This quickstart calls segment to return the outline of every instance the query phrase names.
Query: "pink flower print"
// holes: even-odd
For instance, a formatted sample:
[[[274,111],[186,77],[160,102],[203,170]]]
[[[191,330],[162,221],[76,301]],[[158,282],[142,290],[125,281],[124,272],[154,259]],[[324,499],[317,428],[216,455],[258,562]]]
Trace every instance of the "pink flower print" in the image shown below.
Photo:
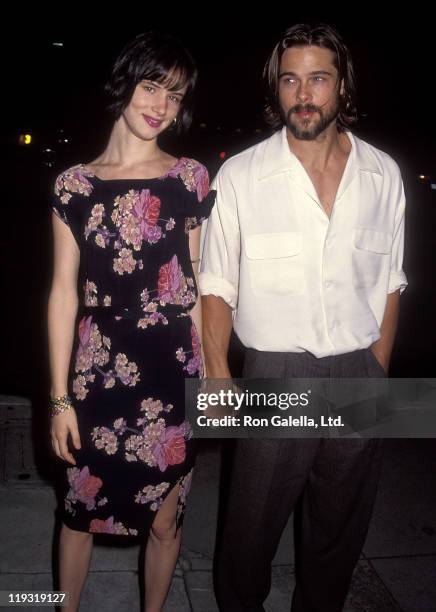
[[[174,302],[177,298],[181,283],[179,267],[177,256],[174,255],[169,263],[162,265],[159,271],[158,288],[158,296],[161,301],[167,303]]]
[[[138,371],[137,363],[133,362],[129,362],[126,355],[123,353],[118,353],[115,358],[115,368],[116,374],[123,384],[130,386],[135,386],[140,379],[140,374]]]
[[[111,339],[101,334],[96,323],[92,322],[92,315],[88,317],[83,317],[79,324],[78,334],[79,338],[79,344],[76,354],[75,372],[80,374],[73,381],[73,391],[78,399],[84,400],[89,390],[85,387],[88,382],[94,382],[95,378],[93,371],[97,372],[102,376],[104,388],[108,389],[114,387],[117,378],[122,384],[133,386],[141,379],[137,364],[133,362],[129,362],[127,356],[123,353],[119,353],[114,357],[114,367],[106,371],[102,369],[110,360]]]
[[[126,248],[122,248],[118,253],[119,257],[113,259],[113,267],[114,271],[121,275],[125,273],[132,273],[135,269],[137,262],[134,258],[131,250]]]
[[[162,234],[162,229],[156,224],[159,218],[161,202],[158,197],[151,195],[150,190],[146,189],[141,191],[137,200],[133,208],[133,213],[137,218],[139,225],[141,238],[152,244],[157,242],[160,238]]]
[[[128,529],[120,522],[115,522],[113,516],[112,516],[105,520],[97,519],[92,520],[89,527],[89,531],[93,533],[101,533],[121,535],[137,535],[137,529]]]
[[[117,533],[116,526],[114,523],[114,517],[112,516],[105,520],[98,519],[94,519],[91,521],[89,531],[95,533],[100,533],[115,534]]]
[[[169,465],[176,465],[181,463],[184,461],[186,454],[186,446],[184,436],[184,429],[177,426],[170,426],[163,431],[153,446],[152,451],[161,472],[165,471]]]
[[[143,237],[151,244],[153,244],[157,243],[162,236],[162,228],[157,225],[153,226],[149,226],[147,231],[147,235]]]
[[[159,508],[163,501],[163,496],[170,486],[170,483],[163,482],[156,486],[150,485],[145,487],[136,494],[135,498],[135,502],[141,504],[150,504],[150,510],[155,511]]]
[[[88,466],[86,466],[81,470],[74,468],[70,468],[67,470],[69,483],[71,487],[69,498],[73,501],[79,501],[86,504],[86,510],[91,510],[95,508],[96,504],[95,498],[103,483],[101,479],[90,474]]]
[[[117,419],[113,422],[114,429],[119,435],[123,434],[126,429],[126,420],[121,417]]]
[[[146,418],[137,420],[137,425],[142,425],[148,420],[152,420],[157,418],[162,411],[169,412],[172,410],[173,406],[172,404],[168,404],[164,406],[161,400],[150,397],[141,401],[141,406],[140,411],[145,412]]]
[[[200,341],[197,330],[195,325],[191,325],[191,330],[192,348],[195,356],[201,356],[201,346]]]
[[[193,356],[188,362],[186,369],[190,375],[194,374],[198,371],[201,378],[202,375],[203,367],[201,351],[201,346],[200,341],[195,325],[192,325],[191,328],[192,348]]]
[[[91,436],[96,448],[104,450],[108,455],[112,455],[116,453],[118,449],[117,431],[116,427],[114,432],[109,429],[105,427],[95,427],[93,431]]]
[[[84,287],[84,298],[85,306],[97,306],[98,302],[97,287],[95,283],[86,279]]]
[[[209,178],[208,173],[205,167],[201,164],[194,165],[193,171],[197,194],[198,200],[200,202],[205,198],[209,191]]]
[[[81,346],[86,347],[89,342],[91,335],[92,316],[82,318],[79,324],[79,337]]]
[[[55,185],[55,192],[58,196],[62,189],[68,190],[69,194],[64,194],[66,197],[64,203],[68,203],[72,193],[78,193],[87,196],[91,194],[93,187],[86,177],[94,176],[91,171],[85,169],[83,165],[78,165],[67,170],[57,177]]]
[[[76,353],[76,362],[79,362],[82,356],[86,351],[91,337],[92,315],[90,316],[82,318],[79,323],[78,333],[79,337],[79,346]]]
[[[184,349],[181,347],[179,347],[176,352],[176,359],[181,362],[185,362],[186,360],[186,355]]]
[[[179,428],[185,439],[185,440],[189,440],[193,437],[193,433],[192,428],[189,422],[190,421],[185,421],[179,425]]]
[[[66,188],[71,191],[76,191],[85,195],[89,196],[93,189],[92,184],[85,178],[93,176],[92,172],[86,170],[83,166],[79,166],[72,171],[74,172],[69,173],[66,181],[64,178],[64,183]],[[74,188],[70,190],[70,186]]]
[[[201,202],[209,192],[209,179],[207,170],[202,164],[192,159],[182,157],[179,161],[163,178],[167,176],[174,178],[180,177],[188,191],[192,192],[196,191],[197,193],[198,201]]]
[[[180,501],[185,504],[186,498],[190,490],[192,482],[193,470],[192,468],[189,473],[183,478],[180,484],[180,491],[179,493]]]
[[[186,500],[191,487],[192,478],[193,474],[193,469],[191,469],[189,473],[180,481],[178,502],[177,509],[177,521],[184,511],[186,506]]]
[[[178,161],[176,165],[171,168],[168,172],[168,173],[162,176],[161,179],[162,180],[168,177],[177,178],[181,172],[185,167],[189,159],[184,157],[181,157]]]

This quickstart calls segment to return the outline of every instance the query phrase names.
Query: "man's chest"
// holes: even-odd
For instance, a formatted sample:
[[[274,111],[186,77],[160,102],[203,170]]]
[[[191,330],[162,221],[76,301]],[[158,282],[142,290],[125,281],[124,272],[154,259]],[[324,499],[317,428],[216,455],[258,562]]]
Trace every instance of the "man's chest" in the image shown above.
[[[320,198],[315,186],[308,177],[303,181],[289,173],[284,173],[273,180],[263,181],[252,181],[248,188],[236,193],[238,204],[238,216],[241,235],[269,232],[300,231],[314,236],[338,231],[349,232],[362,227],[379,231],[392,231],[392,225],[395,209],[388,185],[383,184],[382,177],[368,174],[356,173],[340,183],[327,181],[317,184],[324,203],[334,202],[334,211],[330,219],[320,202]]]
[[[314,170],[307,170],[307,175],[312,183],[319,200],[319,202],[326,215],[330,218],[343,174],[344,167],[339,168],[335,168],[334,171],[328,173],[324,173]]]

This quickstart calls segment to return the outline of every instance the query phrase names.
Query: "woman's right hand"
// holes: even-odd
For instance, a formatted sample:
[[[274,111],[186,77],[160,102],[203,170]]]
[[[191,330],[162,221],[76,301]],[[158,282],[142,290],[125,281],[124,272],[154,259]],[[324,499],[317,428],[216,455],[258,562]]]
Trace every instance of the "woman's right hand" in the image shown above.
[[[68,449],[67,440],[68,442],[68,434],[71,434],[72,441],[74,448],[79,449],[81,448],[80,438],[78,429],[77,418],[74,408],[71,408],[51,417],[51,438],[53,450],[58,457],[65,460],[74,465],[76,464],[74,457]]]

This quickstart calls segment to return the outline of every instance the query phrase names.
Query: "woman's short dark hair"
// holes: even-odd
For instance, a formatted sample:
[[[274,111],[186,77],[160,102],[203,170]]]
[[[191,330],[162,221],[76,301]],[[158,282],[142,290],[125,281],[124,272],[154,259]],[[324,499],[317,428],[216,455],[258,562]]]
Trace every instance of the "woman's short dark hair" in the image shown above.
[[[196,65],[191,55],[179,40],[170,35],[150,31],[139,35],[125,46],[116,60],[109,79],[105,87],[105,92],[108,99],[107,109],[118,119],[130,102],[136,87],[142,80],[148,80],[156,82],[171,90],[178,90],[185,86],[187,87],[177,119],[177,131],[181,132],[188,129],[192,121],[193,92],[197,79],[197,70]]]
[[[295,46],[307,46],[311,45],[331,50],[334,54],[334,64],[339,74],[338,84],[343,82],[344,91],[339,100],[339,112],[337,120],[338,131],[347,131],[357,120],[355,75],[351,55],[340,35],[333,27],[327,24],[320,23],[312,25],[308,24],[298,24],[286,30],[273,50],[265,65],[263,74],[267,90],[267,102],[264,115],[268,124],[278,130],[283,124],[279,103],[279,76],[281,59],[286,49]]]

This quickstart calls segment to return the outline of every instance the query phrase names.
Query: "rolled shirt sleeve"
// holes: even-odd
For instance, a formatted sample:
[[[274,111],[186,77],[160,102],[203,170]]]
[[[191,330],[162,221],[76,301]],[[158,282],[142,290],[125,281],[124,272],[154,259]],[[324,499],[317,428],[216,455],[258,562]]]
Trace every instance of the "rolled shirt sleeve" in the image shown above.
[[[199,280],[200,292],[202,296],[211,294],[220,297],[233,309],[237,308],[239,276],[240,240],[236,193],[224,165],[212,183],[211,188],[217,191],[215,206],[209,218],[202,226],[201,243],[200,251],[201,257]]]
[[[408,284],[406,276],[402,268],[403,264],[404,246],[405,205],[405,198],[404,189],[401,177],[399,177],[398,201],[396,209],[395,221],[391,255],[391,267],[389,280],[388,293],[393,293],[399,289],[401,294],[404,291]]]

